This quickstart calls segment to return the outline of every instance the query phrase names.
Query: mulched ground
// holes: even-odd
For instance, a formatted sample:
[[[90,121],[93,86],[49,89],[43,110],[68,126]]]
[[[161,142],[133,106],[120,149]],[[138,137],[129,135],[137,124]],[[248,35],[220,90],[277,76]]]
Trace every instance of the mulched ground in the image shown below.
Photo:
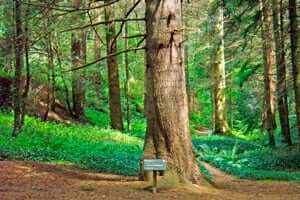
[[[128,177],[106,174],[93,173],[74,168],[19,161],[0,161],[0,200],[25,200],[29,199],[40,200],[99,200],[103,199],[122,200],[151,200],[155,199],[160,200],[251,200],[263,199],[270,200],[300,200],[300,185],[295,183],[288,182],[268,181],[255,181],[241,180],[225,174],[214,168],[208,165],[207,166],[211,172],[215,177],[215,182],[217,188],[190,185],[168,190],[162,190],[157,194],[153,195],[150,191],[143,189],[150,185],[147,183],[137,181],[135,177]]]

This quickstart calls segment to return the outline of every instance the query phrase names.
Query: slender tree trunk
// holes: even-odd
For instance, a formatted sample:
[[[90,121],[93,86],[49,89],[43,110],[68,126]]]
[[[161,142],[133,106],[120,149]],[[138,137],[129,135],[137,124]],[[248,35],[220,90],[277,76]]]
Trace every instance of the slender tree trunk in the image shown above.
[[[130,77],[129,66],[129,61],[128,52],[126,52],[124,56],[125,68],[125,74],[126,78],[125,85],[126,103],[127,124],[128,130],[129,132],[130,130],[131,121],[130,104],[131,100],[130,95],[130,88],[129,81]],[[125,23],[125,33],[124,44],[126,50],[128,47],[128,25],[126,21]]]
[[[212,12],[210,12],[211,22],[211,34],[210,32],[211,38],[210,42],[211,44],[211,55],[210,60],[211,69],[210,73],[212,86],[212,94],[213,116],[213,132],[219,134],[225,134],[229,133],[229,128],[227,120],[226,107],[226,99],[225,92],[226,82],[225,67],[224,44],[224,21],[223,6],[215,4],[213,4],[212,8]]]
[[[20,132],[20,131],[23,126],[23,118],[24,112],[23,110],[24,108],[23,103],[24,105],[24,100],[22,94],[22,73],[24,62],[23,63],[24,45],[24,36],[22,26],[22,16],[21,18],[22,9],[21,0],[15,0],[15,18],[16,32],[15,43],[16,41],[15,48],[15,70],[14,91],[14,127],[12,135],[13,137],[17,137]]]
[[[60,71],[60,75],[62,80],[64,93],[65,97],[65,101],[67,105],[68,111],[71,116],[74,116],[73,110],[71,104],[70,97],[69,93],[70,94],[66,81],[63,71],[62,67],[62,63],[59,51],[59,40],[56,36],[55,38],[54,49],[56,56],[58,64],[58,65]]]
[[[46,110],[44,116],[44,120],[46,120],[48,119],[48,115],[50,111],[54,111],[55,109],[55,77],[54,64],[54,60],[52,44],[52,33],[49,32],[48,34],[47,43],[48,62],[48,75],[47,73],[48,79],[48,83],[47,88],[48,86],[47,99],[47,105]]]
[[[291,48],[292,61],[293,75],[294,86],[295,98],[296,112],[297,122],[297,126],[299,138],[299,144],[300,142],[300,50],[299,29],[299,16],[297,16],[297,11],[298,13],[297,6],[297,0],[289,0],[289,8],[290,28]]]
[[[73,106],[73,110],[74,114],[77,119],[83,119],[84,117],[84,108],[85,92],[84,83],[83,72],[80,70],[76,70],[72,72],[72,88]],[[72,34],[72,43],[71,47],[72,57],[72,68],[75,69],[79,67],[85,63],[86,58],[86,34],[83,29],[78,31],[74,31]],[[74,7],[76,8],[80,8],[83,6],[83,2],[79,0],[74,0]],[[80,21],[83,16],[80,16],[76,19]]]
[[[287,88],[286,83],[286,68],[285,55],[284,42],[283,33],[281,33],[281,26],[283,26],[283,20],[279,20],[283,17],[282,9],[280,9],[280,5],[282,5],[282,0],[273,0],[272,2],[273,14],[273,25],[275,42],[276,58],[277,80],[277,100],[280,122],[281,126],[281,130],[283,134],[285,141],[288,145],[292,144],[290,133],[290,132],[288,113]]]
[[[29,35],[29,24],[30,6],[30,0],[28,0],[28,3],[26,11],[26,17],[24,30],[25,34],[25,42],[24,46],[25,54],[26,72],[26,77],[24,89],[23,96],[23,101],[24,101],[22,109],[23,111],[22,120],[22,124],[24,124],[26,109],[26,100],[28,96],[30,88],[31,74],[30,66],[29,51],[30,36]]]
[[[168,170],[177,175],[182,181],[199,182],[201,176],[193,150],[189,132],[188,117],[188,104],[186,90],[183,44],[183,38],[181,1],[173,0],[146,0],[146,31],[147,35],[146,42],[146,106],[147,128],[144,150],[144,158],[159,158],[167,160],[168,166]]]
[[[100,102],[102,98],[103,89],[102,91],[103,78],[101,72],[101,62],[99,62],[96,66],[96,73],[95,71],[94,76],[95,84],[96,94],[99,100]],[[101,41],[100,32],[94,26],[94,44],[95,60],[99,60],[101,57]],[[96,22],[94,23],[101,22],[101,14],[99,10],[95,10],[95,16]]]
[[[275,115],[276,109],[276,78],[275,80],[276,71],[275,66],[276,68],[275,47],[275,42],[273,34],[272,17],[272,0],[261,0],[262,14],[262,33],[263,47],[264,69],[264,85],[265,89],[264,94],[264,129],[268,132],[269,136],[269,146],[275,146],[274,130],[276,127]]]
[[[123,130],[122,114],[121,109],[120,85],[119,80],[119,72],[117,58],[116,56],[112,56],[107,59],[108,70],[109,90],[109,101],[110,115],[111,125],[113,129]],[[107,48],[107,55],[113,54],[117,52],[117,47],[115,39],[115,26],[114,22],[112,22],[107,24],[106,34]],[[108,21],[114,19],[114,8],[112,4],[111,6],[105,7],[105,20]],[[107,2],[108,0],[104,1]]]
[[[47,47],[48,61],[48,70],[47,74],[48,78],[48,83],[47,88],[48,86],[47,99],[47,105],[45,113],[43,119],[46,121],[48,119],[48,115],[50,111],[55,111],[55,73],[54,64],[53,45],[53,34],[50,29],[51,25],[51,15],[52,11],[50,9],[48,12],[48,17],[46,25],[48,27],[45,27],[48,32],[48,34],[46,40]]]

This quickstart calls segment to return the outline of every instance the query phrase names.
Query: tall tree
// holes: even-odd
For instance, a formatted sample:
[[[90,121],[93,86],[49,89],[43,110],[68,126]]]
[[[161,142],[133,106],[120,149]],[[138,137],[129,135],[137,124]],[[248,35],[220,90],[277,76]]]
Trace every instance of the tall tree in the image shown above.
[[[224,44],[224,9],[223,2],[218,0],[212,3],[211,11],[209,12],[210,22],[210,44],[211,48],[210,57],[210,73],[212,88],[211,90],[212,94],[212,102],[213,110],[212,108],[213,115],[212,113],[213,119],[212,121],[213,125],[213,132],[219,134],[225,134],[229,132],[229,128],[227,120],[226,107],[226,98],[225,94],[226,80],[225,67]]]
[[[23,27],[21,12],[22,14],[22,1],[20,0],[15,0],[15,25],[16,29],[15,42],[15,70],[14,91],[14,127],[12,135],[15,137],[18,136],[23,125],[24,105],[24,101],[22,93],[22,73],[24,62],[23,63],[24,51],[24,37],[23,30],[22,25]]]
[[[126,111],[127,117],[126,115],[127,121],[127,125],[128,131],[130,131],[131,121],[130,103],[131,102],[130,91],[130,80],[129,63],[129,56],[127,51],[124,56],[125,72],[125,86],[126,102]],[[125,28],[124,35],[124,46],[126,50],[128,47],[128,24],[126,21],[124,27]]]
[[[120,85],[119,80],[119,72],[117,58],[116,56],[110,56],[107,60],[108,70],[109,92],[109,101],[110,115],[111,125],[113,129],[123,130],[122,114],[121,109]],[[116,36],[115,31],[115,23],[110,20],[114,20],[114,9],[113,4],[109,6],[105,7],[105,20],[109,22],[106,27],[106,33],[107,51],[107,55],[111,55],[117,52],[117,47],[115,37]],[[105,0],[106,4],[110,0]]]
[[[273,33],[272,0],[261,0],[262,16],[261,21],[262,19],[262,37],[263,49],[264,71],[264,129],[268,132],[269,136],[269,146],[275,146],[274,130],[276,127],[275,115],[276,111],[276,80],[275,76],[276,72],[275,43],[274,37]]]
[[[51,8],[47,8],[50,10],[47,10],[47,17],[45,25],[46,27],[44,28],[48,31],[46,41],[47,48],[46,46],[47,51],[48,63],[48,70],[47,75],[48,79],[47,88],[48,86],[47,97],[47,105],[46,110],[44,116],[44,120],[47,120],[49,112],[55,110],[55,83],[56,79],[55,75],[54,60],[53,41],[53,34],[51,28],[51,22],[52,12]]]
[[[288,114],[288,101],[287,97],[286,74],[286,65],[285,56],[284,37],[282,32],[281,27],[283,27],[283,9],[281,9],[282,5],[282,0],[272,0],[273,16],[273,25],[275,42],[276,56],[277,81],[277,101],[281,128],[285,141],[288,145],[292,144],[290,133],[289,121]]]
[[[74,70],[72,73],[72,88],[73,106],[73,110],[74,114],[77,119],[83,119],[84,115],[84,106],[85,96],[84,79],[83,74],[81,70]],[[72,59],[72,69],[76,69],[82,65],[86,62],[86,34],[84,30],[77,30],[72,33],[71,45]],[[74,8],[78,9],[84,7],[84,3],[80,0],[73,0],[73,4]],[[78,15],[75,20],[82,21],[83,21],[84,16]]]
[[[161,158],[167,160],[168,164],[168,169],[174,173],[183,181],[199,182],[201,176],[193,150],[189,132],[188,113],[188,105],[186,89],[183,44],[183,37],[181,1],[175,0],[146,0],[146,106],[147,128],[144,149],[144,158]]]
[[[299,138],[299,142],[300,140],[300,50],[299,29],[299,20],[297,14],[297,0],[289,0],[289,8],[290,28],[291,48],[292,61],[293,75],[294,86],[295,98],[296,112],[297,122],[297,126]]]
[[[102,98],[102,94],[103,92],[102,88],[103,82],[103,78],[101,72],[101,62],[98,62],[96,66],[96,72],[93,74],[95,83],[96,94],[98,98],[99,102]],[[101,57],[101,42],[102,42],[99,29],[98,29],[95,27],[93,27],[94,31],[94,44],[95,60],[99,60]],[[94,13],[95,15],[95,23],[97,23],[101,22],[101,10],[99,9],[95,9]],[[96,6],[99,4],[95,3],[95,7]]]

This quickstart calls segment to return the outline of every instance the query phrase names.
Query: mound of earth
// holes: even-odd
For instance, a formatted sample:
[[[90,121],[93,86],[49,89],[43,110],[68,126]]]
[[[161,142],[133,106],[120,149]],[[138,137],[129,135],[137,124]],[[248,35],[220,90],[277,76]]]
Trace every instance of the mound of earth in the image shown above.
[[[48,94],[48,87],[35,81],[31,81],[28,97],[26,100],[26,113],[29,115],[41,118],[42,119],[44,118],[47,108],[48,102],[47,98]],[[4,77],[0,77],[0,109],[11,109],[13,104],[13,79]],[[57,98],[55,100],[55,109],[49,111],[47,120],[52,121],[67,123],[72,123],[77,122],[72,116],[68,110],[63,102]],[[25,84],[23,80],[23,89]]]

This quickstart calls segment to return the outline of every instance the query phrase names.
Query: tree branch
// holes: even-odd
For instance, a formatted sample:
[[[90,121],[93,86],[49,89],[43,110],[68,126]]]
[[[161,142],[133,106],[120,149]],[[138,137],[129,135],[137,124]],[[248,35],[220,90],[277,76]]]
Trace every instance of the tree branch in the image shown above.
[[[145,47],[141,47],[139,48],[131,48],[121,51],[111,54],[108,55],[92,62],[86,64],[79,67],[64,71],[63,70],[64,74],[66,72],[70,72],[82,69],[88,67],[88,66],[96,64],[101,61],[109,58],[112,57],[128,52],[132,51],[136,51],[135,52],[139,50],[145,50]]]

